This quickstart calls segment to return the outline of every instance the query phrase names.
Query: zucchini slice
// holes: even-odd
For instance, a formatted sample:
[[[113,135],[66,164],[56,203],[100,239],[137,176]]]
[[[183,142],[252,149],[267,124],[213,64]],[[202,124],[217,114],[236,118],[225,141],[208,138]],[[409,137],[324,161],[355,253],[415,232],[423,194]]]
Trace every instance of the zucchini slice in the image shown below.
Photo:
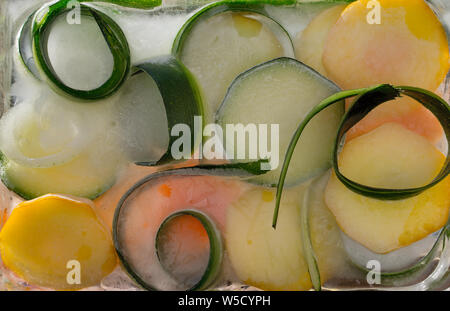
[[[254,147],[261,139],[261,132],[257,141],[250,142],[251,138],[246,139],[245,145],[236,145],[234,131],[226,130],[228,124],[258,125],[267,124],[269,129],[273,124],[279,124],[279,138],[275,136],[275,141],[271,141],[272,133],[267,133],[267,140],[272,149],[272,153],[278,154],[276,147],[278,144],[280,158],[285,156],[291,137],[297,126],[314,107],[325,98],[339,91],[337,86],[307,66],[293,59],[287,58],[279,58],[257,66],[240,75],[233,81],[221,106],[216,115],[217,122],[223,127],[226,143],[236,146],[233,155],[229,150],[227,156],[236,159],[240,157],[238,148],[244,146],[247,154],[251,143]],[[341,102],[320,114],[307,128],[304,135],[295,150],[289,173],[286,179],[287,184],[292,185],[302,182],[328,169],[331,165],[334,138],[341,119],[344,114],[344,103]],[[281,169],[281,165],[264,175],[256,177],[250,181],[268,186],[276,186]],[[274,165],[271,158],[271,165]]]
[[[138,182],[126,192],[117,205],[113,223],[113,236],[115,247],[123,266],[128,273],[139,285],[148,290],[199,290],[208,288],[217,278],[221,268],[223,249],[220,231],[224,227],[225,209],[242,192],[242,184],[231,179],[235,176],[248,176],[263,171],[255,171],[255,165],[242,163],[238,165],[203,166],[171,170],[151,174]],[[174,225],[178,234],[166,234],[175,231],[170,229],[170,222],[186,216],[194,217],[197,221],[183,226],[183,223]],[[189,254],[173,253],[174,249],[183,250]],[[197,228],[193,234],[188,228]],[[216,176],[226,176],[231,178],[221,178]],[[175,242],[181,237],[182,241]],[[167,242],[170,246],[164,247]],[[200,231],[198,221],[201,226]]]
[[[113,134],[116,130],[113,121],[113,114],[112,103],[103,101],[86,106],[59,96],[48,90],[42,92],[41,97],[30,102],[26,100],[22,101],[8,111],[6,115],[0,120],[0,133],[1,165],[0,176],[5,185],[10,189],[26,199],[31,199],[49,193],[57,193],[90,198],[95,198],[110,187],[114,183],[116,175],[125,162],[121,147]]]
[[[18,164],[24,166],[46,168],[64,164],[76,157],[89,143],[91,139],[87,122],[83,120],[84,114],[76,107],[71,107],[70,103],[58,100],[49,96],[45,96],[33,102],[24,101],[10,109],[0,120],[0,148],[6,157],[13,160]]]
[[[401,96],[407,96],[415,100],[431,111],[443,126],[448,144],[450,141],[450,124],[449,119],[450,111],[450,107],[448,103],[437,95],[427,90],[419,88],[407,86],[401,86],[395,87],[387,84],[383,84],[367,88],[345,91],[340,92],[329,97],[324,100],[311,110],[305,118],[299,125],[293,136],[288,148],[279,179],[277,190],[277,201],[273,221],[273,227],[276,227],[279,205],[286,177],[292,157],[298,141],[301,137],[304,130],[310,122],[314,121],[316,115],[320,117],[319,113],[333,105],[340,102],[345,99],[357,96],[352,105],[345,114],[339,126],[334,144],[332,164],[333,164],[333,169],[338,179],[350,190],[361,195],[381,200],[398,200],[413,197],[434,186],[447,177],[450,171],[450,159],[448,151],[444,165],[434,179],[424,186],[404,189],[380,188],[363,185],[352,180],[343,175],[339,169],[338,162],[338,155],[342,147],[345,140],[345,133],[368,114],[372,110],[381,104]]]
[[[293,47],[289,35],[278,23],[266,15],[261,5],[238,3],[218,2],[205,7],[194,15],[184,24],[174,41],[172,49],[172,53],[180,59],[194,75],[198,81],[204,95],[207,108],[207,121],[211,121],[212,117],[216,111],[224,97],[228,86],[238,74],[260,63],[282,56],[293,56]]]
[[[427,290],[438,286],[445,278],[449,266],[448,253],[449,247],[448,242],[450,230],[449,222],[440,230],[420,241],[387,254],[377,254],[370,251],[362,245],[350,238],[341,231],[333,215],[327,206],[323,195],[330,176],[330,171],[315,181],[308,187],[309,196],[304,198],[304,203],[308,205],[302,207],[309,210],[308,222],[309,226],[308,230],[312,241],[312,247],[305,254],[305,258],[310,258],[312,265],[310,265],[310,273],[320,277],[324,282],[322,287],[326,290],[334,290],[343,286],[348,287],[349,279],[355,280],[359,286],[366,283],[368,270],[366,266],[370,260],[378,260],[381,265],[381,284],[368,287],[367,289],[392,290]]]
[[[78,25],[75,20],[73,26],[66,21],[67,13],[71,10],[67,0],[49,3],[40,8],[33,16],[31,23],[31,37],[34,62],[42,78],[57,91],[75,98],[83,100],[98,100],[112,95],[123,83],[130,73],[130,52],[126,38],[119,26],[109,17],[105,14],[85,4],[80,4],[81,15],[84,20]],[[77,58],[77,54],[73,55],[68,54],[74,52],[72,42],[67,43],[67,55],[61,58],[50,57],[57,53],[56,46],[51,45],[52,29],[58,26],[64,26],[65,30],[76,29],[81,39],[87,35],[97,35],[91,31],[98,26],[103,37],[93,41],[89,41],[88,47],[81,47],[77,52],[83,56],[83,52],[94,50],[94,54],[109,48],[110,55],[88,55],[92,63],[81,67],[86,68],[93,67],[94,73],[81,72],[75,76],[74,72],[80,69],[76,66],[69,68],[63,67],[77,62],[66,61],[72,58]],[[22,30],[23,38],[19,38],[19,42],[23,42],[21,50],[22,58],[29,59],[29,49],[24,41],[27,40],[28,26],[26,22]],[[65,31],[58,31],[59,35],[57,39],[66,37]],[[34,72],[33,65],[29,65],[30,71]],[[59,44],[68,40],[56,40]],[[98,58],[102,59],[102,64],[98,67],[99,62]],[[63,79],[73,80],[67,84]],[[111,73],[108,72],[108,67],[113,67]],[[56,68],[58,58],[61,64]],[[71,78],[79,75],[79,80]],[[102,76],[107,76],[104,82]],[[62,72],[65,79],[61,78]],[[30,60],[24,63],[29,64]]]

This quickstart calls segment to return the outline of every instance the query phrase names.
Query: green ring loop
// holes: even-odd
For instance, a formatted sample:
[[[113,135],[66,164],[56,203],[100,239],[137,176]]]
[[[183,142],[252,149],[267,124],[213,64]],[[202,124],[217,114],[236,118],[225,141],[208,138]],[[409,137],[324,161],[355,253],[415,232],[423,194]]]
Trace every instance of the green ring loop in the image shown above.
[[[338,131],[333,153],[333,168],[338,179],[349,189],[359,194],[369,197],[381,200],[399,200],[415,196],[435,185],[444,179],[450,173],[450,163],[448,153],[445,162],[441,170],[435,178],[425,186],[412,188],[402,189],[380,188],[363,185],[352,180],[344,176],[339,169],[338,160],[338,156],[343,137],[348,130],[362,119],[371,111],[378,106],[388,101],[396,98],[405,95],[414,99],[428,109],[437,117],[444,129],[448,141],[450,144],[450,106],[442,99],[436,95],[426,90],[412,87],[396,87],[385,84],[368,89],[360,94],[345,114]]]
[[[67,6],[67,0],[52,3],[41,8],[35,13],[32,23],[32,47],[36,65],[38,69],[46,79],[46,80],[55,90],[60,91],[75,98],[83,100],[98,100],[109,96],[119,89],[129,75],[131,63],[129,46],[126,37],[118,25],[109,17],[105,14],[80,2],[81,15],[93,17],[97,23],[108,45],[114,60],[114,67],[110,77],[100,87],[90,90],[80,90],[69,87],[60,80],[52,66],[48,56],[47,50],[48,30],[57,17],[71,10]]]

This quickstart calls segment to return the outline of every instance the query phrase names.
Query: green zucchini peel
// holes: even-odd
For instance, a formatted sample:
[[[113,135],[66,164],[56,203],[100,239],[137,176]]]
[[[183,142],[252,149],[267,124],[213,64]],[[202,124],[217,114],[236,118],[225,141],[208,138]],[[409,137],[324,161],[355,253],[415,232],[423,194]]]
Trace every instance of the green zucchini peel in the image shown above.
[[[130,51],[126,37],[119,26],[107,15],[85,4],[80,3],[81,15],[93,17],[101,31],[113,57],[114,63],[113,71],[107,81],[97,88],[90,90],[81,90],[72,88],[68,86],[60,80],[51,64],[48,55],[47,46],[48,32],[50,27],[57,17],[70,11],[69,0],[64,0],[47,4],[42,7],[33,15],[33,19],[31,23],[31,34],[33,58],[36,66],[40,74],[38,78],[43,77],[50,86],[57,91],[79,100],[97,100],[105,98],[115,93],[125,81],[129,74],[130,70]]]
[[[209,288],[214,282],[220,272],[223,256],[223,248],[221,236],[213,222],[207,215],[197,210],[186,209],[181,211],[176,212],[168,216],[162,223],[159,228],[155,240],[156,250],[159,259],[158,249],[158,245],[161,233],[166,224],[167,224],[172,220],[178,217],[186,215],[191,216],[200,221],[208,236],[209,240],[210,254],[207,266],[200,280],[190,288],[187,291],[203,290]]]

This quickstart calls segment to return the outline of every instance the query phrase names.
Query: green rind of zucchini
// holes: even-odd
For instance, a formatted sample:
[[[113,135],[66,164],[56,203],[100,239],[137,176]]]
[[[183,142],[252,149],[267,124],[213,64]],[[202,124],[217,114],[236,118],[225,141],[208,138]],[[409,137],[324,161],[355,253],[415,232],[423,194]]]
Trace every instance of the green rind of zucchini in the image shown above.
[[[34,193],[30,191],[26,190],[19,186],[17,184],[9,175],[7,166],[9,161],[5,155],[0,151],[0,178],[3,183],[8,189],[16,194],[20,197],[26,200],[31,200],[46,194],[48,193],[40,193],[36,192]],[[76,195],[78,196],[94,200],[105,192],[112,187],[116,180],[111,180],[113,181],[109,182],[102,187],[95,190],[90,193],[83,195]]]
[[[155,240],[156,250],[158,252],[158,244],[161,231],[165,225],[175,218],[185,215],[191,216],[200,221],[208,236],[210,249],[210,254],[207,266],[200,280],[190,288],[187,291],[204,290],[212,285],[219,275],[223,257],[223,245],[221,236],[213,221],[205,214],[199,211],[192,209],[181,210],[168,216],[161,224],[157,232]],[[158,254],[158,260],[160,258]]]
[[[32,46],[35,63],[39,71],[49,85],[59,92],[70,96],[79,100],[97,100],[105,98],[115,93],[124,82],[128,76],[130,71],[130,52],[127,40],[124,34],[118,25],[109,17],[105,14],[91,7],[80,3],[81,14],[85,16],[90,16],[94,18],[101,31],[113,57],[114,63],[113,71],[107,81],[103,83],[100,87],[90,90],[80,90],[69,87],[60,80],[52,66],[48,57],[47,48],[48,30],[55,19],[62,14],[70,11],[71,9],[67,7],[69,0],[65,0],[51,3],[40,8],[35,14],[32,23]]]
[[[121,263],[125,270],[136,283],[146,290],[158,290],[155,286],[144,281],[133,267],[127,260],[126,255],[122,250],[121,237],[119,227],[120,219],[124,205],[128,198],[144,184],[154,182],[158,179],[170,176],[213,176],[236,177],[236,176],[247,177],[253,173],[255,169],[255,163],[251,162],[249,163],[233,164],[229,167],[227,164],[215,166],[213,165],[208,165],[195,167],[176,169],[159,172],[149,175],[145,177],[132,186],[121,198],[118,203],[114,214],[112,231],[113,237],[113,243]],[[211,267],[207,269],[201,279],[204,280],[201,288],[204,289],[209,285],[213,283],[220,269],[221,259],[215,258],[211,259],[211,256],[218,256],[219,249],[222,257],[223,248],[219,248],[217,244],[211,249],[209,262],[214,263],[215,267]],[[209,236],[210,242],[215,241],[216,237]],[[199,286],[194,286],[193,289],[199,289]],[[263,174],[266,171],[258,171]],[[261,161],[255,162],[260,165]],[[208,233],[208,228],[204,228]]]
[[[243,72],[236,77],[230,85],[224,98],[216,113],[215,122],[219,124],[222,124],[220,112],[223,108],[231,90],[234,84],[238,84],[242,78],[243,80],[254,71],[277,62],[294,63],[303,66],[310,71],[311,74],[320,76],[325,81],[340,90],[340,89],[335,83],[323,76],[315,70],[307,65],[295,59],[287,57],[280,57],[255,66]],[[318,113],[328,107],[330,103],[323,107],[319,105],[310,112],[305,118],[303,122],[305,122],[301,130],[300,134],[306,126],[309,121]],[[330,165],[323,169],[297,180],[294,182],[287,185],[288,186],[294,186],[299,184],[326,171],[331,166],[331,162]],[[257,185],[268,187],[278,187],[279,183],[275,182],[271,184],[264,183],[257,180],[251,180],[250,182]],[[334,100],[334,95],[327,98],[333,100],[332,104],[340,103],[342,106],[342,114],[344,114],[345,108],[344,102],[342,98],[338,97]],[[289,162],[296,146],[290,143],[286,152],[286,157],[289,157]],[[354,91],[350,91],[350,96],[355,96]],[[346,92],[340,92],[336,94],[342,94]],[[283,184],[284,186],[285,179],[283,179]],[[285,175],[287,175],[287,171],[286,169]]]
[[[406,86],[393,87],[387,84],[383,84],[372,87],[340,92],[329,97],[323,101],[312,110],[299,125],[292,138],[285,157],[277,188],[276,203],[272,225],[275,229],[276,226],[283,187],[291,158],[296,145],[304,129],[308,123],[314,116],[327,107],[347,98],[357,96],[354,102],[343,118],[336,137],[332,163],[336,175],[341,182],[350,190],[361,195],[381,200],[399,200],[415,196],[435,185],[445,178],[450,173],[450,164],[449,155],[447,154],[445,163],[438,175],[428,184],[421,187],[406,189],[387,189],[371,187],[359,184],[347,178],[339,172],[338,161],[338,157],[339,151],[342,146],[342,139],[347,131],[371,111],[379,105],[385,102],[396,98],[402,95],[408,96],[419,102],[426,108],[430,110],[437,118],[443,127],[445,132],[447,141],[450,146],[450,106],[441,98],[435,94],[426,90],[418,88]]]
[[[430,266],[436,257],[440,260],[449,260],[446,258],[442,257],[444,251],[450,247],[450,217],[448,222],[442,229],[432,247],[428,253],[414,264],[411,267],[394,272],[380,272],[381,284],[384,287],[379,287],[379,289],[390,289],[386,286],[395,286],[395,288],[414,286],[413,284],[425,277],[424,273],[428,272],[429,274],[427,278],[434,272],[429,270]],[[437,285],[449,274],[448,270],[447,272],[433,277],[433,281],[428,285],[431,287]],[[355,267],[365,273],[371,272],[365,266],[352,262]]]
[[[162,4],[162,0],[83,0],[79,2],[98,2],[109,3],[124,7],[139,9],[151,9],[159,6]]]
[[[186,124],[191,130],[191,154],[193,154],[201,142],[203,128],[200,133],[192,133],[195,129],[194,122],[194,116],[201,116],[204,124],[204,108],[197,84],[188,69],[179,61],[171,55],[157,57],[136,66],[138,73],[143,72],[149,75],[155,82],[161,94],[164,104],[168,121],[169,141],[169,145],[165,154],[156,162],[137,162],[136,165],[147,166],[161,165],[177,161],[173,157],[171,151],[172,144],[179,138],[170,135],[173,127],[178,124]]]
[[[288,33],[277,21],[270,17],[264,8],[264,5],[258,1],[257,2],[249,1],[220,1],[211,4],[203,8],[186,21],[177,34],[172,45],[172,54],[179,58],[181,54],[184,42],[197,22],[225,12],[247,12],[259,14],[269,19],[278,25],[290,42],[293,52],[293,46],[292,41]]]
[[[309,222],[309,209],[311,204],[310,201],[310,192],[312,187],[315,186],[315,183],[311,183],[307,188],[303,198],[303,203],[301,206],[300,215],[301,225],[301,231],[302,245],[304,253],[304,257],[308,267],[308,270],[313,288],[317,291],[321,291],[321,280],[319,268],[317,258],[314,251],[311,238]]]

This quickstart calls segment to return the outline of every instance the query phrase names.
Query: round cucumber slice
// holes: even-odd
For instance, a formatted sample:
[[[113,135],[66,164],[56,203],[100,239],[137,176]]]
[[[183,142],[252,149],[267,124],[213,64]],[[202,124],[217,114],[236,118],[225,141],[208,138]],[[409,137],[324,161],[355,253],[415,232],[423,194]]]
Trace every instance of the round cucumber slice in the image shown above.
[[[80,12],[81,16],[85,17],[84,21],[78,26],[75,21],[73,25],[68,25],[66,20],[66,27],[83,27],[83,32],[85,28],[91,30],[92,23],[96,24],[101,31],[104,41],[95,40],[100,44],[94,44],[95,49],[101,51],[105,46],[105,42],[109,50],[111,55],[100,55],[105,62],[103,70],[107,70],[108,64],[107,58],[112,56],[113,67],[111,73],[107,73],[109,76],[105,82],[101,81],[96,78],[94,82],[95,86],[87,87],[82,79],[76,82],[74,87],[69,86],[58,74],[62,69],[64,73],[71,71],[63,75],[66,77],[72,77],[76,67],[69,68],[55,69],[51,56],[55,51],[51,48],[49,40],[53,26],[62,25],[61,19],[67,17],[63,13],[68,13],[72,9],[68,5],[68,0],[49,3],[40,8],[34,15],[31,23],[32,49],[34,61],[40,74],[55,90],[81,100],[96,100],[110,96],[120,87],[128,76],[130,69],[130,52],[126,38],[119,26],[109,17],[105,14],[85,4],[80,4]],[[79,74],[88,82],[90,79],[90,74],[86,73]],[[33,68],[29,70],[33,73]],[[69,55],[65,56],[70,59]],[[72,57],[76,57],[75,53]],[[24,52],[26,48],[24,45]]]
[[[224,130],[226,143],[236,146],[234,152],[227,155],[235,159],[239,158],[239,147],[245,147],[246,159],[250,156],[248,152],[249,148],[258,149],[259,153],[258,157],[264,158],[265,154],[261,154],[262,143],[262,135],[267,134],[267,141],[272,150],[270,162],[273,169],[265,175],[259,176],[250,181],[268,186],[276,186],[281,170],[281,163],[277,163],[283,159],[287,151],[292,136],[297,126],[316,105],[329,96],[339,91],[337,86],[307,66],[293,59],[287,58],[279,58],[257,66],[240,75],[233,81],[221,106],[216,115],[216,120]],[[342,102],[322,112],[309,126],[295,150],[288,175],[286,181],[289,186],[302,182],[327,170],[331,165],[334,138],[344,112],[344,103]],[[273,128],[265,133],[259,133],[258,139],[247,138],[244,144],[237,145],[233,131],[225,129],[230,125],[243,124],[244,126],[265,125],[269,128],[273,125],[279,125],[279,137],[272,135]],[[279,161],[274,158],[279,156]]]
[[[218,108],[225,95],[227,87],[238,74],[260,63],[282,56],[293,56],[293,47],[289,35],[277,22],[267,16],[262,5],[239,3],[228,3],[220,2],[209,5],[198,12],[184,24],[174,41],[172,49],[172,53],[180,59],[194,75],[198,81],[204,95],[207,109],[207,121],[212,121],[212,117]]]

